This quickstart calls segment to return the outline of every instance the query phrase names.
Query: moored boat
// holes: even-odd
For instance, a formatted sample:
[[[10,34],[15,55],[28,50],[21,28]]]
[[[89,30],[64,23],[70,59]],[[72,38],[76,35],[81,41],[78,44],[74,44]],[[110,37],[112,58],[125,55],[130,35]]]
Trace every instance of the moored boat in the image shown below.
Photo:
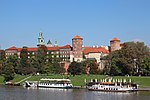
[[[70,88],[71,88],[74,86],[71,84],[71,80],[69,79],[52,79],[42,78],[44,79],[40,79],[40,81],[38,83],[38,87],[51,88],[67,88],[65,89]]]
[[[46,88],[63,88],[68,89],[66,88],[71,88],[74,86],[71,84],[71,80],[67,79],[55,79],[43,78],[41,79],[39,80],[41,81],[26,81],[25,83],[25,87],[37,87],[41,88],[39,87]]]
[[[138,89],[138,85],[136,84],[124,82],[89,82],[87,85],[88,90],[95,91],[99,91],[114,92],[124,92],[133,91],[137,91]]]

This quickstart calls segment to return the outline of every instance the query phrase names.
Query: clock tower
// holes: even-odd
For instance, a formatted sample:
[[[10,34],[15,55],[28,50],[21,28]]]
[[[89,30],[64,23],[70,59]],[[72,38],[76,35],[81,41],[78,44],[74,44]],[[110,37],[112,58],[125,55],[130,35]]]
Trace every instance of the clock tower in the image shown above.
[[[37,46],[45,45],[44,42],[43,33],[41,31],[39,34]]]

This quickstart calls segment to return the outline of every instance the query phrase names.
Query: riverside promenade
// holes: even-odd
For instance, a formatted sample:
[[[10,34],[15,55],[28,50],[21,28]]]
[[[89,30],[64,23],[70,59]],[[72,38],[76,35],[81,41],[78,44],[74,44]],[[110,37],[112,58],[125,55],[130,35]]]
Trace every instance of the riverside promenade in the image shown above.
[[[30,76],[27,77],[18,82],[13,83],[16,85],[20,85],[20,83],[32,77]]]

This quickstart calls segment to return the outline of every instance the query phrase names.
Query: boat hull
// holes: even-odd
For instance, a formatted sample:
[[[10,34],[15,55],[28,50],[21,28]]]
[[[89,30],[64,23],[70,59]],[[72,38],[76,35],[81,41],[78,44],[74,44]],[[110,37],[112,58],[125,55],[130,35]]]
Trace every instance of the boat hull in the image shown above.
[[[52,86],[36,86],[39,88],[57,88],[66,89],[70,89],[74,87],[65,86],[67,87],[60,87],[54,86],[56,87]]]
[[[87,89],[90,91],[96,91],[109,92],[128,92],[137,91],[135,90],[110,90],[98,89]]]

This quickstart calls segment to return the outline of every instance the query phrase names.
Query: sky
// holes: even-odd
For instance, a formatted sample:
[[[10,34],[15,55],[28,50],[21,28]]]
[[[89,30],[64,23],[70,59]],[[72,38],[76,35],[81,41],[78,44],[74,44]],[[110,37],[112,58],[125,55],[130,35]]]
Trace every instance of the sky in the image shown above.
[[[49,41],[49,38],[54,45],[54,40],[58,41],[58,45],[62,46],[68,44],[73,45],[71,44],[72,38],[76,35],[80,35],[83,39],[83,45],[86,46],[100,45],[104,45],[108,46],[111,39],[115,37],[119,38],[121,41],[121,43],[131,41],[143,41],[146,45],[150,47],[150,0],[0,0],[0,49],[6,49],[12,46],[21,47],[25,46],[32,47],[36,47],[37,43],[37,39],[40,31],[44,33],[43,34],[45,41],[45,45]]]

